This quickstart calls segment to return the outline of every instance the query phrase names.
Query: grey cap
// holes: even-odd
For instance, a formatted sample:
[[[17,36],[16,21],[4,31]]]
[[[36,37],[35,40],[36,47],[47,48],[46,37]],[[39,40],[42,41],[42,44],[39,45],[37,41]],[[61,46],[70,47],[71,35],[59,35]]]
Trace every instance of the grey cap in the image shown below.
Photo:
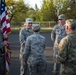
[[[65,19],[66,18],[64,14],[62,14],[58,16],[58,19]]]
[[[33,24],[32,26],[32,30],[40,30],[40,25],[38,24]]]
[[[26,18],[26,22],[31,23],[33,22],[33,19],[31,18]]]

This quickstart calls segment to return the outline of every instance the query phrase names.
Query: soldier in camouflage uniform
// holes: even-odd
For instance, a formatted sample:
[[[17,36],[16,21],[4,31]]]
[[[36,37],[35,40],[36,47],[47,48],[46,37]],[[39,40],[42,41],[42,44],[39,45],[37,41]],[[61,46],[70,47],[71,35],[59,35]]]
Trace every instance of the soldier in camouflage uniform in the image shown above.
[[[61,40],[59,46],[58,45],[59,50],[58,51],[58,55],[56,55],[57,59],[60,63],[61,64],[60,75],[76,75],[76,20],[72,19],[68,19],[67,21],[66,19],[66,32],[68,35]]]
[[[54,54],[53,52],[54,62],[54,68],[53,66],[54,70],[53,72],[55,73],[53,74],[60,75],[58,74],[59,70],[59,63],[57,63],[56,55],[58,52],[58,47],[57,47],[61,39],[66,36],[65,28],[65,24],[66,18],[64,14],[62,14],[58,16],[59,24],[55,25],[51,33],[51,38],[54,43],[54,48],[53,46]]]
[[[34,24],[32,27],[34,33],[32,33],[34,34],[30,36],[26,39],[26,43],[24,52],[23,56],[24,62],[27,62],[28,63],[28,67],[29,69],[30,75],[45,75],[46,69],[46,58],[44,54],[45,46],[45,37],[43,37],[43,36],[39,34],[40,26],[39,24]]]
[[[4,40],[4,37],[5,39],[7,35],[5,36],[3,35],[1,27],[1,15],[0,18],[0,75],[5,75],[6,73],[6,67],[5,63],[6,65],[5,58],[5,45],[7,45],[7,41]]]
[[[1,29],[0,30],[0,75],[5,75],[6,70],[5,72],[6,67],[5,69],[6,66],[5,65],[5,51],[4,46],[3,35]]]
[[[20,75],[26,75],[27,73],[27,65],[25,65],[22,58],[23,54],[23,51],[25,47],[25,43],[26,39],[29,35],[33,34],[33,32],[31,28],[32,26],[32,22],[33,22],[31,18],[27,18],[25,24],[24,25],[25,27],[20,30],[19,36],[20,46],[21,44],[20,53],[20,58],[21,66],[20,71]],[[26,62],[26,64],[27,64],[27,63]]]

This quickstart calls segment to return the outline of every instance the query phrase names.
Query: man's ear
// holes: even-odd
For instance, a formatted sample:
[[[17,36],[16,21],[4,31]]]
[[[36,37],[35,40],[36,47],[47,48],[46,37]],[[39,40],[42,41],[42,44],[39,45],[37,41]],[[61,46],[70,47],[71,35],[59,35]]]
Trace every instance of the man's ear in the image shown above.
[[[66,29],[68,29],[68,25],[67,24]]]

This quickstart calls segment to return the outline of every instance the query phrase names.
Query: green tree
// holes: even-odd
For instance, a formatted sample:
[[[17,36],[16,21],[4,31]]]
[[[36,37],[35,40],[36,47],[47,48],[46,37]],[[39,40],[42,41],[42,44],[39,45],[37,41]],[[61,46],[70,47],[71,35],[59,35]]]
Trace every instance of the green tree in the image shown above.
[[[59,14],[65,14],[67,18],[74,18],[72,19],[76,18],[76,13],[75,15],[76,11],[75,12],[76,8],[76,3],[72,3],[70,7],[71,9],[72,10],[67,10],[69,2],[69,0],[65,0],[60,2],[62,5],[63,3],[63,8],[61,9],[60,10]]]
[[[40,16],[41,18],[40,14],[41,14],[40,10],[37,5],[36,3],[35,6],[35,10],[34,8],[30,8],[28,12],[27,11],[28,16],[26,17],[30,17],[33,18],[34,21],[40,21]]]
[[[16,0],[6,0],[6,2],[7,6],[10,19],[10,23],[11,21],[14,22],[12,21],[17,22],[23,22],[25,19],[27,15],[27,12],[29,8],[26,4],[25,5],[23,0],[14,1]]]
[[[36,18],[35,16],[36,14],[36,13],[34,9],[32,8],[31,7],[27,13],[27,17],[29,17],[33,19],[35,22]]]
[[[76,19],[76,10],[75,12],[76,8],[76,3],[73,3],[70,8],[72,9],[70,10],[68,10],[66,14],[67,15],[67,19],[68,18]]]
[[[56,7],[54,5],[53,0],[43,0],[41,11],[42,14],[40,15],[42,16],[41,19],[41,20],[46,21],[56,20],[55,21],[57,20],[57,15],[56,17],[55,11]]]

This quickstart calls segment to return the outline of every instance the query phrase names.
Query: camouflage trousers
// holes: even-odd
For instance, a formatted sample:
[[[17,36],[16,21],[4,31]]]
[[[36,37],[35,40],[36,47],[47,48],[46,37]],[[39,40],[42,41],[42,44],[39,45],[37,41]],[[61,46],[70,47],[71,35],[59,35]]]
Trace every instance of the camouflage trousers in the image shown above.
[[[29,73],[31,73],[28,75],[45,75],[46,71],[46,63],[37,63],[39,64],[32,65],[28,64]]]
[[[53,71],[54,75],[60,75],[60,63],[56,62],[54,62],[53,69]]]
[[[54,75],[60,75],[60,63],[57,62],[57,60],[56,56],[58,53],[58,49],[56,45],[54,45],[53,50],[54,51],[53,56],[54,61],[53,70]]]
[[[22,60],[21,59],[21,64],[20,71],[20,75],[28,75],[28,65],[26,65],[28,64],[24,65]]]

